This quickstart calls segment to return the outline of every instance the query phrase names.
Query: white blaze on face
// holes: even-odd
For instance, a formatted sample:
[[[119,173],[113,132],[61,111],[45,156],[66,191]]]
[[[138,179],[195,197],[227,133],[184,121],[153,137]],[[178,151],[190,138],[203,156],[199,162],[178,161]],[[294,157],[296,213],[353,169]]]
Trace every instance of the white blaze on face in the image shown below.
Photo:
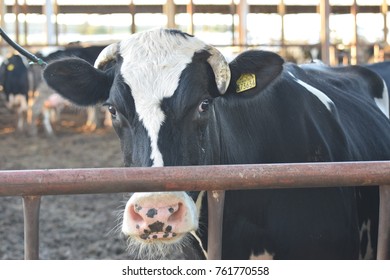
[[[131,89],[132,95],[134,99],[136,111],[140,120],[146,129],[151,141],[151,153],[150,157],[153,162],[153,166],[163,166],[164,164],[161,152],[158,147],[158,136],[160,128],[166,118],[161,108],[161,103],[164,98],[172,97],[179,83],[179,79],[182,72],[191,61],[194,53],[203,49],[206,47],[205,43],[193,37],[184,37],[179,34],[173,34],[160,29],[156,29],[148,32],[134,34],[127,40],[120,42],[120,53],[123,58],[123,64],[121,69],[121,73],[125,81]]]

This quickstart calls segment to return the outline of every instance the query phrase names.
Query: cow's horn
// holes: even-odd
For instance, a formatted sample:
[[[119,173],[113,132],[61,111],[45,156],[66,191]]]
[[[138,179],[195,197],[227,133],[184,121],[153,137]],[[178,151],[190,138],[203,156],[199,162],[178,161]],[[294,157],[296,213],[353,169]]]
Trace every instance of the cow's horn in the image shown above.
[[[96,68],[98,68],[105,64],[109,61],[115,58],[115,57],[118,52],[119,44],[117,43],[113,43],[104,48],[99,55],[95,61],[94,66]]]
[[[214,72],[217,88],[218,86],[219,93],[223,95],[226,91],[229,85],[231,76],[230,69],[228,64],[224,56],[215,48],[211,46],[209,46],[207,50],[212,55],[208,58],[208,62],[212,68]]]

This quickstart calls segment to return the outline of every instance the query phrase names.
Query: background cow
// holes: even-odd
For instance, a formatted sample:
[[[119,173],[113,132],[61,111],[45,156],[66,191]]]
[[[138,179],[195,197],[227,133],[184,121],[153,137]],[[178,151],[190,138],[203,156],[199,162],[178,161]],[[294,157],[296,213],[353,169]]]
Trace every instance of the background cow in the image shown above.
[[[18,118],[17,123],[17,130],[22,131],[26,123],[27,114],[28,106],[28,93],[29,89],[28,74],[28,70],[26,65],[21,56],[17,54],[14,54],[8,58],[4,61],[0,67],[0,84],[5,95],[6,101],[6,105],[9,110],[15,110]]]
[[[55,135],[52,125],[58,119],[63,108],[71,104],[58,95],[53,89],[48,87],[46,83],[42,78],[42,69],[41,65],[35,64],[28,65],[19,54],[15,54],[8,59],[1,65],[0,84],[6,95],[7,101],[7,107],[16,111],[18,115],[18,122],[17,126],[19,131],[25,131],[32,135],[37,135],[38,131],[37,123],[41,120],[46,135],[51,136]],[[45,54],[39,52],[37,56],[48,62],[52,60],[67,57],[78,57],[85,60],[89,63],[93,64],[98,55],[104,48],[104,46],[95,46],[85,47],[73,45],[69,47],[58,49]],[[85,124],[85,128],[92,131],[99,127],[110,125],[109,118],[104,119],[104,114],[107,112],[101,108],[92,108],[87,108],[87,119]]]
[[[228,64],[218,50],[187,34],[172,30],[163,29],[134,34],[130,38],[108,47],[99,55],[94,67],[76,58],[63,59],[49,64],[45,70],[44,76],[49,85],[65,97],[80,105],[106,104],[112,116],[113,125],[120,139],[125,165],[146,166],[199,165],[371,160],[388,160],[390,156],[390,123],[388,117],[380,110],[375,102],[386,103],[386,89],[381,78],[373,72],[362,67],[329,68],[325,66],[301,67],[287,63],[275,53],[260,51],[246,51]],[[340,188],[234,191],[226,192],[223,231],[223,259],[271,258],[280,259],[343,259],[372,258],[376,255],[378,216],[378,188]],[[132,195],[124,211],[122,229],[134,250],[138,250],[140,258],[160,258],[194,240],[185,237],[193,235],[202,248],[207,248],[207,208],[204,193],[169,192],[165,193],[137,193]]]

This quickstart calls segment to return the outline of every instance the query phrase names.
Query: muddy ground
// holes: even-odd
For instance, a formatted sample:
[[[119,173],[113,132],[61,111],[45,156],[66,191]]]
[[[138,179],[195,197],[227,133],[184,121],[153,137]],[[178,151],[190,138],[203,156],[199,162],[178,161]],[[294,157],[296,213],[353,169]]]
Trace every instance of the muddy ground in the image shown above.
[[[52,169],[77,168],[123,167],[119,140],[112,127],[108,126],[94,130],[86,129],[85,124],[87,117],[86,111],[79,108],[67,108],[62,112],[60,120],[53,125],[56,137],[49,137],[44,134],[42,125],[38,123],[38,136],[30,136],[25,132],[16,132],[16,115],[6,109],[0,98],[0,170]],[[121,213],[130,194],[111,194],[52,196],[44,196],[41,201],[40,216],[40,259],[135,259],[126,252],[127,244],[120,235]],[[0,259],[24,259],[23,210],[22,199],[18,197],[0,197]],[[193,253],[191,248],[168,255],[166,259],[198,259],[198,255]]]
[[[47,196],[42,198],[40,216],[40,259],[128,259],[125,250],[126,246],[115,229],[117,224],[117,217],[125,202],[126,194],[110,194],[104,195]],[[122,163],[118,139],[111,127],[96,130],[92,132],[82,129],[86,116],[82,112],[73,111],[63,114],[61,122],[55,125],[56,136],[52,138],[46,137],[42,130],[35,138],[15,131],[12,117],[8,119],[8,123],[4,121],[5,113],[3,109],[0,130],[0,170],[6,170],[104,167],[121,167]],[[23,209],[21,197],[0,197],[0,259],[24,259],[23,241]]]

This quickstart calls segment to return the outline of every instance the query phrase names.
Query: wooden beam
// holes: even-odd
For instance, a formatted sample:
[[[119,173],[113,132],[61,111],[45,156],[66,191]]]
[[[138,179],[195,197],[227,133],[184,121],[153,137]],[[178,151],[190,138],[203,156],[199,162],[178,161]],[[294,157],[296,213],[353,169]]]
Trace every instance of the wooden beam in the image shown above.
[[[128,13],[128,5],[85,5],[81,4],[79,5],[59,5],[58,13],[70,13],[74,14],[87,13],[108,14],[123,13]],[[208,13],[231,14],[231,4],[217,5],[198,5],[193,5],[197,13]],[[317,13],[317,5],[286,5],[286,14],[309,13]],[[249,13],[273,13],[278,14],[278,5],[248,5]],[[132,4],[136,7],[137,13],[163,13],[163,5],[144,5]],[[372,6],[359,6],[359,13],[381,13],[382,7],[380,4],[375,6],[371,5]],[[330,13],[335,14],[350,14],[350,6],[339,6],[335,5],[330,7]],[[42,14],[42,5],[27,5],[27,13]],[[175,5],[177,14],[187,12],[187,5]],[[13,13],[13,5],[7,5],[6,8],[7,13]]]

